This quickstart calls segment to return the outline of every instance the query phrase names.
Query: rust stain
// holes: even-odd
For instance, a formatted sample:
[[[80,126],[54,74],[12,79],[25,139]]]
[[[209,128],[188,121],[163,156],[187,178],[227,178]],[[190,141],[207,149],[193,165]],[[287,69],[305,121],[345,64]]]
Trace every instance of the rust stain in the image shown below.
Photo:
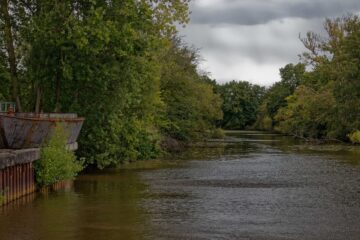
[[[5,114],[0,114],[0,132],[2,139],[2,141],[6,148],[16,149],[27,148],[36,148],[41,146],[44,142],[50,138],[56,125],[60,123],[63,124],[65,130],[68,134],[67,144],[71,144],[76,142],[85,119],[76,117],[76,114],[42,114],[22,113],[18,113],[14,116]]]
[[[0,192],[2,196],[1,199],[0,206],[21,198],[22,197],[32,193],[36,190],[33,165],[32,163],[27,163],[23,164],[20,164],[8,167],[0,170]]]

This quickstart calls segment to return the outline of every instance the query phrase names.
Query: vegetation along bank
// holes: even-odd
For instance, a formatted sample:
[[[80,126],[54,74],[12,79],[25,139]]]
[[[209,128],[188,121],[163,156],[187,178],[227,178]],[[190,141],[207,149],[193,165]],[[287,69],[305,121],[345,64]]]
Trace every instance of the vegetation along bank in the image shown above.
[[[235,129],[253,128],[282,132],[304,138],[359,142],[360,116],[360,19],[355,15],[326,21],[324,25],[328,35],[321,37],[315,33],[308,33],[302,40],[308,51],[302,55],[300,63],[287,65],[280,70],[282,80],[269,88],[235,81],[220,85],[198,69],[200,59],[197,50],[183,43],[176,30],[177,26],[186,24],[189,20],[189,0],[135,1],[131,0],[115,1],[46,1],[42,0],[30,1],[7,0],[1,2],[0,41],[0,100],[10,100],[16,102],[18,111],[51,112],[75,112],[86,118],[79,140],[78,159],[82,158],[82,163],[100,168],[115,166],[125,161],[130,161],[155,158],[165,152],[173,142],[184,142],[205,139],[215,133],[219,136],[218,128]],[[70,165],[76,172],[82,166]],[[45,150],[50,157],[53,152]]]

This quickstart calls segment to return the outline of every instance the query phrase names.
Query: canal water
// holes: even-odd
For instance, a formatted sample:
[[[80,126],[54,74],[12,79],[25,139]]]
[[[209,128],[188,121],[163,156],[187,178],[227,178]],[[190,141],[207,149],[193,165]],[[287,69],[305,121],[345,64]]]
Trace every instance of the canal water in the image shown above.
[[[36,195],[30,198],[27,203],[14,203],[0,210],[0,240],[55,240],[66,239],[70,240],[167,239],[258,239],[271,240],[275,239],[356,240],[360,239],[360,151],[358,147],[335,145],[309,145],[284,136],[258,132],[229,132],[227,140],[199,145],[166,160],[147,161],[128,164],[119,169],[91,173],[78,177],[71,188],[53,193]]]

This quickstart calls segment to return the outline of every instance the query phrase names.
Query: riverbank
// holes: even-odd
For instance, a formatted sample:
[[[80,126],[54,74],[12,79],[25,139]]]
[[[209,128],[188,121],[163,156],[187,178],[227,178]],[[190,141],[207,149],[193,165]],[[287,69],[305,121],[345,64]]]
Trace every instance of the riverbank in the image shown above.
[[[39,185],[39,179],[36,179],[38,172],[35,171],[36,162],[39,161],[44,153],[40,148],[32,148],[30,149],[20,149],[16,150],[12,149],[0,149],[0,206],[13,202],[37,191],[43,191],[47,189],[59,189],[63,184],[63,179],[59,179],[60,176],[54,176],[58,179],[45,187]],[[75,151],[78,147],[77,142],[66,145],[66,152]],[[53,171],[54,166],[47,165],[46,173]],[[54,152],[59,156],[60,152]],[[58,169],[55,171],[62,171],[62,169]],[[64,148],[62,144],[59,148]],[[53,145],[52,150],[55,149]],[[59,159],[55,159],[56,162]]]
[[[0,194],[1,198],[0,205],[1,206],[21,198],[29,194],[33,193],[36,189],[34,169],[33,166],[34,162],[40,159],[40,149],[30,149],[14,150],[10,150],[0,149]]]

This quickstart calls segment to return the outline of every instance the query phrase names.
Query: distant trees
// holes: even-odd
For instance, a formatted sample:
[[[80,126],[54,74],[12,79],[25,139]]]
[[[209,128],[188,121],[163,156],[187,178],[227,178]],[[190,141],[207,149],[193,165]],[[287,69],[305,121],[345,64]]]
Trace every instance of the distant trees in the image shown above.
[[[197,68],[199,57],[196,50],[183,45],[178,38],[174,39],[170,48],[164,53],[162,66],[163,66],[161,77],[161,97],[165,105],[164,118],[161,127],[162,132],[166,135],[181,140],[186,140],[200,138],[207,135],[207,130],[213,129],[217,121],[222,119],[222,114],[221,107],[222,101],[219,95],[214,93],[214,87],[206,81],[207,77],[202,75],[197,72]]]
[[[341,18],[326,20],[324,26],[327,33],[324,37],[312,32],[307,33],[306,37],[301,39],[308,51],[302,54],[302,62],[295,65],[289,64],[280,69],[281,80],[266,90],[258,86],[243,82],[232,82],[217,86],[216,90],[221,96],[223,100],[222,109],[224,113],[224,117],[220,124],[225,129],[243,129],[249,127],[263,130],[278,131],[302,138],[315,139],[328,139],[346,141],[359,142],[360,121],[360,18],[356,15],[349,15]],[[208,80],[210,84],[214,83]]]
[[[287,106],[280,108],[274,118],[277,123],[275,129],[285,133],[289,133],[295,136],[316,139],[326,137],[331,126],[332,122],[332,108],[334,107],[335,101],[331,91],[327,90],[317,91],[304,85],[300,85],[293,94],[286,98],[287,102]]]
[[[280,108],[287,106],[286,98],[294,93],[295,89],[304,81],[305,68],[305,64],[299,64],[295,65],[289,64],[284,67],[280,69],[281,81],[275,84],[268,89],[261,100],[261,104],[257,112],[257,119],[254,127],[264,130],[272,130],[277,123],[275,116]]]
[[[94,0],[90,1],[74,0],[1,0],[0,25],[0,100],[11,100],[17,102],[19,110],[41,112],[75,112],[87,118],[79,139],[80,145],[78,156],[85,157],[88,164],[93,164],[101,168],[132,160],[156,157],[162,151],[160,143],[166,138],[184,141],[205,138],[216,126],[228,129],[241,129],[252,126],[262,129],[276,130],[302,137],[319,138],[358,139],[360,119],[360,21],[357,15],[326,21],[327,38],[322,38],[314,33],[309,33],[303,42],[309,51],[303,55],[303,63],[295,65],[289,64],[280,70],[282,80],[268,89],[245,82],[230,82],[219,86],[207,76],[197,71],[198,59],[197,51],[185,45],[177,38],[176,26],[186,24],[189,19],[189,0],[132,0],[112,1]],[[309,71],[304,70],[306,65],[311,66]]]
[[[282,71],[282,81],[271,88],[266,95],[260,108],[257,123],[260,128],[265,128],[260,124],[271,118],[273,127],[278,131],[306,138],[320,138],[356,141],[360,127],[360,53],[359,49],[360,43],[360,20],[358,15],[351,15],[340,18],[326,20],[324,26],[327,33],[326,38],[310,31],[302,41],[308,50],[303,55],[303,62],[310,67],[310,71],[304,72],[304,68],[299,66],[299,74],[293,74],[296,83],[292,87],[288,86],[282,92],[280,86],[285,84],[284,77],[284,71]],[[277,107],[268,107],[273,105]]]
[[[237,82],[232,80],[231,82],[218,86],[217,90],[220,94],[223,100],[222,108],[224,115],[223,120],[221,123],[221,127],[228,129],[243,129],[248,126],[251,126],[255,122],[257,110],[260,104],[260,101],[266,89],[257,85],[253,85],[248,82],[242,81]]]

